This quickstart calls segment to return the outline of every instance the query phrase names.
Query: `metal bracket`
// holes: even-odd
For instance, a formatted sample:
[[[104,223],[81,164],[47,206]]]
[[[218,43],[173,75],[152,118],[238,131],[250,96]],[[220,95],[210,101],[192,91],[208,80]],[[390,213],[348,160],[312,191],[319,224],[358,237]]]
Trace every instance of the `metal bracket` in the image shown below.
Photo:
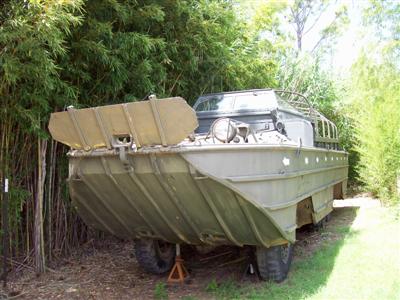
[[[302,140],[299,136],[298,143],[298,148],[296,150],[296,157],[299,157],[300,155],[301,150],[302,146]]]
[[[117,151],[119,155],[119,158],[123,165],[125,169],[129,171],[133,171],[133,167],[129,160],[128,161],[127,152],[129,148],[128,146],[121,146],[115,147],[115,144],[114,146]]]

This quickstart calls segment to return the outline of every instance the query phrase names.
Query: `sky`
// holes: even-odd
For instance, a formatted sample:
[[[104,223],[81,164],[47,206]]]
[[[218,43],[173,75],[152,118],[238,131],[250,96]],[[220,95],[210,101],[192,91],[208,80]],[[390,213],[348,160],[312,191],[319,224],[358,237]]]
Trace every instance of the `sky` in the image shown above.
[[[326,58],[326,66],[333,69],[336,72],[347,72],[355,61],[358,56],[359,52],[363,46],[373,39],[373,32],[368,33],[366,28],[362,23],[362,11],[369,0],[331,0],[331,4],[321,16],[316,24],[308,33],[303,36],[302,47],[304,51],[311,51],[320,38],[320,32],[330,24],[334,18],[337,9],[344,5],[348,8],[348,16],[350,21],[343,33],[336,39],[336,43],[331,52]],[[254,9],[256,10],[258,5],[262,5],[265,1],[276,2],[283,2],[287,4],[295,0],[242,0],[240,5],[244,7],[246,6],[250,8],[248,12],[250,16],[254,14]],[[295,36],[292,25],[286,22],[287,18],[283,17],[283,31],[290,32],[293,37]],[[313,22],[311,18],[306,25],[305,33],[309,27]],[[296,41],[293,39],[293,47],[296,47]]]
[[[362,8],[365,1],[361,0],[339,0],[323,14],[313,29],[308,34],[304,36],[303,43],[303,49],[310,51],[319,39],[319,32],[333,20],[336,8],[344,4],[348,7],[348,14],[350,21],[346,29],[341,36],[338,37],[337,42],[331,55],[328,65],[333,67],[335,71],[347,71],[355,61],[358,56],[358,54],[362,47],[368,41],[368,35],[364,36],[365,29],[362,25]]]

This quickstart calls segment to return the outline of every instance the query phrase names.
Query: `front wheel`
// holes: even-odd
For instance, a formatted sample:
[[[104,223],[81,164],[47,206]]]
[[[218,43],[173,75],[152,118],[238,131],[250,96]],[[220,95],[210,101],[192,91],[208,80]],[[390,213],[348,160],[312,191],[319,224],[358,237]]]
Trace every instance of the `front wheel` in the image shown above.
[[[170,243],[159,240],[149,239],[141,239],[139,240],[135,240],[135,253],[136,259],[140,266],[146,271],[150,273],[157,274],[162,274],[168,272],[172,267],[174,263],[175,259],[175,245]]]
[[[256,258],[259,272],[262,279],[266,280],[270,280],[279,283],[285,280],[288,274],[291,263],[293,256],[293,244],[282,245],[274,246],[269,248],[259,247],[256,248]]]

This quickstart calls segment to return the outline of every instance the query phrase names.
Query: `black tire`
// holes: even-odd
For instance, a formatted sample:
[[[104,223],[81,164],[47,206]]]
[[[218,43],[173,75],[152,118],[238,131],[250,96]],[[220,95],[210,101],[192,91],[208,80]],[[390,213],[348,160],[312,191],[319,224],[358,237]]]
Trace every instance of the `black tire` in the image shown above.
[[[262,279],[272,281],[279,283],[285,280],[288,274],[290,266],[292,261],[293,255],[293,244],[288,244],[284,245],[281,245],[268,248],[260,247],[256,247],[256,257],[259,273]]]
[[[323,230],[325,226],[324,219],[321,219],[320,221],[315,224],[313,224],[313,227],[315,231],[319,231]]]
[[[327,223],[330,221],[332,216],[330,212],[329,214],[328,214],[318,222],[319,223],[314,224],[314,228],[316,231],[320,231],[324,229],[325,228]]]
[[[135,240],[135,253],[136,259],[140,266],[146,271],[150,273],[157,274],[162,274],[168,272],[172,267],[174,263],[175,259],[175,245],[162,241],[150,239],[142,239],[138,240]]]
[[[332,212],[328,213],[325,217],[325,223],[328,223],[332,218]]]

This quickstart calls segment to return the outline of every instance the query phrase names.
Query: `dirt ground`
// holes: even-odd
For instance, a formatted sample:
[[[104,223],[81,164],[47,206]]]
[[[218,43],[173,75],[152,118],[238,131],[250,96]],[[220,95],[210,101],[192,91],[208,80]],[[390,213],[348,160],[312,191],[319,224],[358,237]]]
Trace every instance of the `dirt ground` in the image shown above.
[[[99,244],[94,242],[87,243],[81,249],[67,258],[63,258],[46,273],[40,276],[36,276],[32,268],[27,267],[10,274],[7,289],[0,289],[0,299],[153,299],[164,292],[168,293],[169,299],[179,299],[193,297],[197,299],[210,299],[213,295],[207,292],[207,286],[213,281],[217,283],[226,280],[232,280],[239,285],[252,285],[256,288],[263,283],[259,281],[256,275],[247,273],[246,269],[249,259],[249,251],[232,247],[220,247],[207,254],[200,254],[188,247],[182,249],[185,262],[191,276],[187,283],[180,285],[166,285],[167,275],[161,276],[151,275],[143,272],[138,265],[134,256],[132,242],[118,240],[111,238]],[[335,208],[332,214],[332,218],[323,231],[319,232],[310,227],[299,230],[297,237],[294,259],[299,260],[311,255],[325,242],[334,241],[339,237],[334,228],[351,224],[358,207],[369,207],[379,205],[379,201],[371,199],[366,195],[360,195],[350,199],[335,201]]]

